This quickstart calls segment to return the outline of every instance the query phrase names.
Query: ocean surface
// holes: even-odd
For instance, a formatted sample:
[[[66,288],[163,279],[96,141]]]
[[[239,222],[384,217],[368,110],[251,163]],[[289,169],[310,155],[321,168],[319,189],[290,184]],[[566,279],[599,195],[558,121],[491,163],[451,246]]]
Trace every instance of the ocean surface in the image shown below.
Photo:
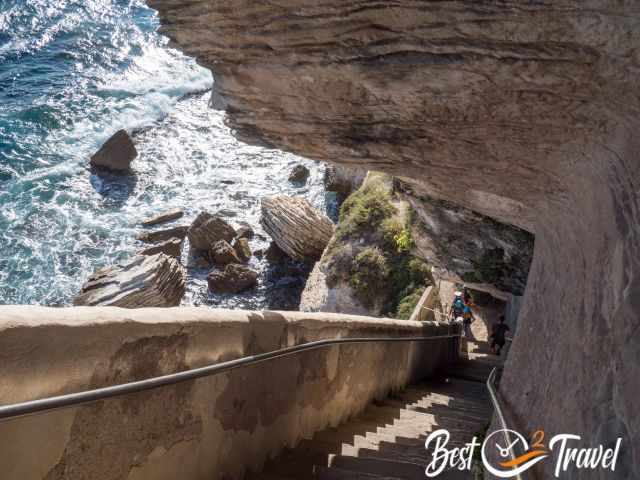
[[[284,152],[238,143],[224,123],[224,114],[208,107],[211,73],[167,45],[167,39],[157,33],[159,23],[156,13],[139,0],[0,0],[0,304],[69,305],[85,280],[97,268],[127,259],[143,246],[134,237],[142,230],[139,224],[145,218],[172,208],[184,208],[187,216],[176,224],[187,224],[202,210],[222,213],[233,224],[246,221],[259,232],[260,199],[266,195],[283,194],[304,196],[321,210],[330,205],[322,186],[323,166]],[[260,284],[255,290],[238,296],[220,296],[207,293],[206,271],[189,268],[188,291],[182,304],[251,308],[284,308],[302,284],[296,264],[276,272],[254,257],[251,264],[260,271]],[[134,176],[93,176],[87,167],[90,155],[112,134],[123,127],[133,132],[139,155],[133,164]],[[291,169],[296,163],[304,163],[312,172],[305,187],[293,185],[286,180]],[[266,248],[269,239],[254,239],[252,248]]]

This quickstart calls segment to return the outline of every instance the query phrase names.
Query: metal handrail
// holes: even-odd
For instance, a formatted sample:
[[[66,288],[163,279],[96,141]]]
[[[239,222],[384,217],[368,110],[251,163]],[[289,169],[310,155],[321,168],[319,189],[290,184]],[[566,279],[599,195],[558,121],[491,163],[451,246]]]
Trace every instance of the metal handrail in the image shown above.
[[[329,339],[310,342],[273,351],[244,357],[175,373],[127,383],[74,393],[34,400],[8,405],[0,406],[0,420],[4,420],[61,408],[70,407],[132,393],[136,393],[200,378],[215,375],[246,366],[253,365],[267,361],[292,355],[305,351],[341,344],[351,344],[377,342],[413,342],[460,337],[456,333],[438,336],[418,337],[374,337]]]
[[[494,367],[491,371],[489,377],[487,378],[486,385],[497,417],[503,432],[505,443],[507,445],[511,445],[510,435],[508,431],[509,429],[504,416],[503,410],[498,397],[498,393],[495,387],[496,376],[499,367]],[[512,447],[509,450],[511,460],[515,460],[516,457]],[[518,480],[522,480],[522,475],[518,473],[514,477]],[[513,338],[506,337],[505,340],[511,342]]]

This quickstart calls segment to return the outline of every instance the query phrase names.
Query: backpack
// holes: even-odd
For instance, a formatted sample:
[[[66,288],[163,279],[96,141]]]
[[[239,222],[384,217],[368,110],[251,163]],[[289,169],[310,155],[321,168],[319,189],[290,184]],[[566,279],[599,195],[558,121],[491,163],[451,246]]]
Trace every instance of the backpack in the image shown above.
[[[460,297],[457,297],[454,301],[452,306],[454,314],[458,316],[462,315],[464,308],[464,303]]]

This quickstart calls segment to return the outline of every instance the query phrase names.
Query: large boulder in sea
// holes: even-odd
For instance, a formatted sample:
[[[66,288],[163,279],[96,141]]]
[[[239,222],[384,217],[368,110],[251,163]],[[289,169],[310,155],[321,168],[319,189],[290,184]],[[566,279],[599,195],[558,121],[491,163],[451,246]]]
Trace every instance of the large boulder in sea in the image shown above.
[[[330,219],[310,205],[308,201],[302,198],[282,196],[266,198],[262,199],[262,213],[261,224],[277,245],[290,257],[297,260],[316,260],[320,258],[324,249],[333,235],[334,227]]]
[[[310,174],[309,170],[305,165],[299,164],[294,167],[290,173],[288,180],[295,183],[305,183]]]
[[[153,256],[136,256],[126,263],[105,267],[94,272],[83,286],[80,293],[72,302],[77,306],[114,306],[128,308],[155,307],[171,307],[179,305],[185,292],[186,272],[179,262],[174,258],[161,253]]]
[[[208,251],[212,245],[221,240],[231,243],[236,235],[235,229],[223,219],[217,215],[213,215],[207,212],[201,212],[188,229],[187,234],[191,247],[197,250]]]
[[[133,160],[137,157],[138,153],[132,140],[128,133],[124,130],[119,130],[103,144],[99,150],[90,158],[90,166],[98,168],[104,168],[116,171],[128,171]]]
[[[257,272],[244,265],[238,264],[230,264],[225,267],[224,271],[211,271],[207,278],[209,288],[212,292],[219,293],[238,293],[251,288],[256,285],[258,276]]]

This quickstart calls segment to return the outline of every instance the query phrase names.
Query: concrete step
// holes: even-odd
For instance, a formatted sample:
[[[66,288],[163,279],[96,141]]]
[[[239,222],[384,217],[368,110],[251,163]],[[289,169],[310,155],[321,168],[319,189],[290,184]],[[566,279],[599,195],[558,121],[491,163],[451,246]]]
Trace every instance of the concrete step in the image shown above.
[[[432,431],[445,427],[451,434],[450,447],[463,447],[475,433],[489,422],[493,413],[484,383],[456,377],[452,375],[468,375],[474,377],[485,373],[491,361],[485,359],[458,364],[460,371],[449,376],[409,387],[401,392],[395,393],[385,400],[375,402],[358,416],[335,428],[330,428],[318,433],[311,440],[304,440],[294,449],[286,450],[276,459],[267,462],[262,473],[249,475],[249,480],[282,480],[305,479],[338,480],[416,480],[426,478],[424,469],[431,458],[431,452],[425,448],[425,440]],[[439,476],[439,480],[451,480],[472,479],[470,472],[448,471]]]
[[[393,476],[374,474],[332,467],[317,467],[315,474],[315,478],[322,480],[398,480],[402,480],[402,478]]]
[[[423,467],[419,465],[411,463],[372,458],[363,458],[352,456],[335,456],[330,459],[330,466],[346,470],[356,471],[373,474],[392,476],[406,480],[425,480],[425,471]]]
[[[472,420],[483,419],[492,415],[492,409],[490,405],[473,405],[460,403],[455,400],[448,402],[430,400],[425,400],[417,401],[406,405],[405,410],[410,411],[414,411],[432,415],[441,414],[448,410],[450,416],[458,416],[468,418]],[[390,401],[388,406],[395,408],[398,404],[397,401]]]

